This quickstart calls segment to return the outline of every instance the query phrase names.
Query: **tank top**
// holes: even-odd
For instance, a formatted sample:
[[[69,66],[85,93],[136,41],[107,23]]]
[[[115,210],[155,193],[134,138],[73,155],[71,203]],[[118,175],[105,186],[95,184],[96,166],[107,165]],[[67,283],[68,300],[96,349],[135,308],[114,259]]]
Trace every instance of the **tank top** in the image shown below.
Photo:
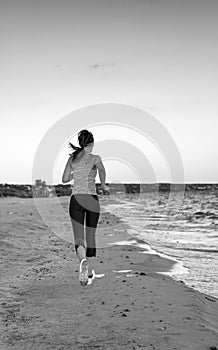
[[[86,164],[86,162],[84,159],[80,159],[76,164],[75,162],[75,167],[73,170],[73,177],[74,183],[72,189],[72,194],[80,193],[85,194],[97,194],[96,189],[95,182],[95,178],[97,173],[97,169],[95,165],[93,167],[93,159]]]

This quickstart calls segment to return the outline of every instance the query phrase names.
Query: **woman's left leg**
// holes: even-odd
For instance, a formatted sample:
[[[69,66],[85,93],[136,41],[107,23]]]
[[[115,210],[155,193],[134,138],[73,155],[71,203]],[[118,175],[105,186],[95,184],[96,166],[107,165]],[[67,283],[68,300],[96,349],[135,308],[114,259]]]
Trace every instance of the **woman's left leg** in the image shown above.
[[[79,279],[80,283],[84,286],[88,283],[88,261],[86,258],[86,250],[84,238],[84,227],[85,209],[82,204],[83,204],[84,200],[84,196],[83,195],[79,195],[77,194],[76,196],[72,196],[71,199],[69,208],[69,212],[71,219],[74,235],[76,253],[78,257],[80,262],[79,267]]]
[[[69,212],[74,235],[75,250],[79,260],[80,261],[85,258],[86,258],[86,253],[84,237],[84,225],[85,213],[85,209],[82,207],[81,202],[83,198],[79,196],[72,195],[71,198],[69,208]]]
[[[83,212],[77,211],[72,211],[73,214],[71,218],[71,222],[73,230],[74,236],[75,249],[77,256],[79,260],[80,261],[85,258],[86,258],[86,252],[84,238],[84,218],[85,214]]]

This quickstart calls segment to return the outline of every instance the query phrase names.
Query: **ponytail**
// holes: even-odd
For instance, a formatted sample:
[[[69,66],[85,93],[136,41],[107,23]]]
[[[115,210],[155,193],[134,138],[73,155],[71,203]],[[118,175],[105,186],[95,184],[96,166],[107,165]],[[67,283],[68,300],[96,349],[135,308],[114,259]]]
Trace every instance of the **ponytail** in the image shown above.
[[[94,142],[94,138],[92,133],[87,130],[81,130],[78,134],[78,140],[80,147],[78,147],[69,142],[69,146],[75,151],[71,154],[69,155],[73,158],[73,162],[75,160],[87,145]]]

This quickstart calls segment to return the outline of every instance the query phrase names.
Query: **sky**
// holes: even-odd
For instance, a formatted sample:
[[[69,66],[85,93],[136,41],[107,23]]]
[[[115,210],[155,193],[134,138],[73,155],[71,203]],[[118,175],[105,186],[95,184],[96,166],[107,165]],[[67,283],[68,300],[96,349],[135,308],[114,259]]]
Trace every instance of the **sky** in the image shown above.
[[[161,151],[149,137],[133,131],[134,121],[134,108],[145,111],[144,119],[146,124],[146,113],[154,117],[171,136],[182,158],[185,183],[217,183],[218,169],[216,162],[218,158],[218,140],[217,136],[218,124],[218,49],[217,44],[218,22],[218,2],[214,0],[84,0],[77,1],[71,0],[9,0],[0,2],[0,43],[1,47],[0,66],[0,94],[1,98],[0,109],[1,126],[0,149],[0,183],[16,183],[31,184],[33,180],[33,167],[38,148],[43,138],[50,129],[67,115],[71,114],[74,121],[70,138],[76,142],[78,110],[84,109],[84,114],[89,106],[98,106],[102,104],[118,104],[132,106],[132,114],[126,116],[126,126],[118,126],[114,121],[106,127],[104,117],[95,125],[89,122],[89,130],[95,132],[96,152],[101,155],[107,171],[107,182],[172,182],[171,171]],[[69,136],[60,147],[53,169],[53,183],[61,183],[61,178],[69,152],[67,145]],[[139,163],[116,154],[117,141],[135,147],[135,151],[130,147]],[[139,149],[143,154],[150,170],[140,174],[140,163]],[[106,154],[101,152],[101,142],[111,151]],[[43,169],[39,169],[39,176],[44,176]],[[110,123],[110,114],[107,119]]]

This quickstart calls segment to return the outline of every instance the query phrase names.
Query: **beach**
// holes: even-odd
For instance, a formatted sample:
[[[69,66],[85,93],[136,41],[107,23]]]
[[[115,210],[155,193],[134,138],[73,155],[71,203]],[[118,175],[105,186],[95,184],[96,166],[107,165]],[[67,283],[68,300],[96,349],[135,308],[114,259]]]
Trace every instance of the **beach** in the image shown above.
[[[53,225],[60,228],[60,235],[55,234],[43,221],[36,208],[33,199],[10,198],[0,199],[1,215],[1,284],[0,288],[1,324],[0,349],[4,350],[13,349],[19,350],[28,349],[62,349],[162,349],[194,349],[198,350],[209,349],[214,350],[218,349],[218,301],[216,297],[189,287],[182,281],[176,280],[165,274],[173,268],[175,261],[153,253],[146,254],[145,249],[140,247],[140,239],[137,245],[131,244],[132,238],[127,221],[107,210],[108,205],[113,205],[113,199],[101,198],[102,213],[100,217],[97,238],[98,245],[95,271],[99,278],[95,278],[92,285],[82,287],[78,280],[78,263],[70,236],[70,222],[53,217]],[[69,198],[64,196],[61,201],[67,214]],[[42,199],[41,203],[47,205],[50,199]],[[52,209],[48,209],[52,218]]]

